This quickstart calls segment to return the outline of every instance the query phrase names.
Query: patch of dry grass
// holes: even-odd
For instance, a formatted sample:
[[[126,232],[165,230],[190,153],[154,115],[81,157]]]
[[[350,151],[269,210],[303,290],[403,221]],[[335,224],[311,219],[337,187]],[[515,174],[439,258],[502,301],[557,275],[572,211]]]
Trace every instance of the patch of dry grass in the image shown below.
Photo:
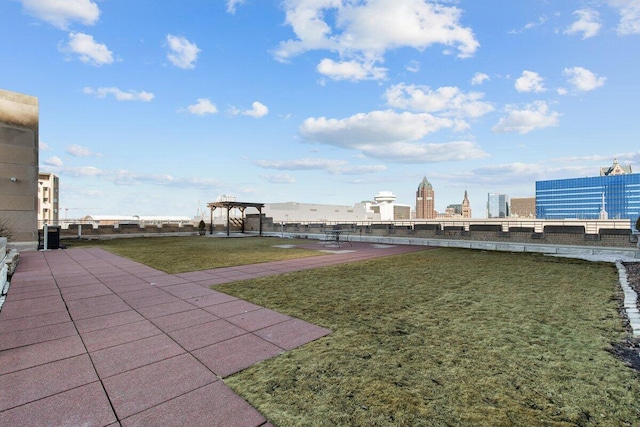
[[[146,237],[124,238],[105,240],[65,240],[65,244],[70,248],[76,247],[99,246],[109,251],[171,274],[216,268],[260,263],[322,255],[326,253],[317,251],[298,248],[286,249],[274,247],[278,245],[285,245],[308,244],[309,240],[284,239],[265,237],[222,238],[198,236],[188,237]]]
[[[531,254],[516,254],[448,249],[440,249],[218,286],[216,289],[334,330],[329,336],[240,372],[224,380],[278,426],[540,426],[637,425],[640,415],[640,377],[606,351],[625,334],[618,311],[616,270],[612,265]]]

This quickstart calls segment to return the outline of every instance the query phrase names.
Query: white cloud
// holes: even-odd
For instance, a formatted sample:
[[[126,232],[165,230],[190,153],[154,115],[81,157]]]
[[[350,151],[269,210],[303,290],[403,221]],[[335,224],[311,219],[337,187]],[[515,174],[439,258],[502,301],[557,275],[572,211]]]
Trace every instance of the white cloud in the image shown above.
[[[47,151],[51,149],[49,145],[41,140],[39,142],[39,150],[42,151]]]
[[[578,91],[590,91],[604,85],[607,77],[599,77],[591,71],[581,67],[564,68],[564,75],[568,77],[568,82],[574,86]]]
[[[539,74],[535,72],[524,70],[521,77],[516,80],[515,87],[518,92],[542,92],[546,90],[543,84],[543,78],[539,76]]]
[[[79,145],[73,144],[68,146],[67,146],[65,151],[69,154],[76,157],[89,157],[93,156],[100,157],[102,154],[92,152],[88,147],[81,146]]]
[[[257,166],[268,169],[298,171],[319,170],[327,171],[333,174],[348,175],[363,175],[381,172],[387,169],[385,165],[376,165],[350,166],[346,161],[342,160],[315,158],[304,158],[291,160],[279,161],[260,160],[255,162]]]
[[[116,87],[100,87],[95,89],[90,87],[83,87],[83,93],[103,99],[110,95],[114,96],[117,101],[138,101],[147,102],[152,101],[155,95],[152,93],[141,91],[140,92],[131,90],[127,92],[123,91]]]
[[[197,115],[216,114],[218,111],[217,107],[213,104],[212,104],[210,100],[206,98],[198,98],[196,104],[190,105],[186,108],[189,113]]]
[[[290,175],[288,174],[278,174],[274,175],[262,175],[263,179],[270,183],[277,184],[291,184],[296,183],[296,179]]]
[[[337,63],[326,63],[321,68],[335,76],[348,76],[353,79],[362,73],[362,68],[371,72],[364,74],[368,79],[378,75],[382,68],[374,67],[374,63],[383,61],[385,53],[389,50],[406,47],[422,50],[437,44],[443,45],[447,50],[455,48],[460,58],[471,57],[480,46],[471,29],[460,24],[462,12],[456,7],[419,0],[370,0],[365,2],[344,0],[288,0],[284,2],[286,14],[286,23],[292,27],[297,38],[281,42],[274,54],[277,60],[286,61],[305,52],[313,50],[327,50],[337,53],[341,58],[344,69],[340,70]],[[362,67],[357,67],[355,63],[359,63]]]
[[[471,84],[474,85],[480,85],[484,83],[485,81],[489,81],[490,80],[490,76],[484,73],[476,72],[471,80]]]
[[[563,33],[571,35],[581,34],[583,39],[585,39],[596,36],[599,32],[602,26],[600,22],[600,16],[597,11],[590,9],[584,9],[580,10],[576,10],[573,14],[577,16],[578,20],[576,21],[568,28]]]
[[[410,61],[408,65],[404,68],[408,71],[414,73],[416,73],[420,71],[420,64],[418,61],[412,60],[414,61]]]
[[[303,158],[301,159],[278,161],[259,160],[255,162],[256,165],[266,169],[287,170],[295,171],[304,170],[336,170],[345,165],[347,162],[343,160],[339,160],[316,158]]]
[[[268,107],[257,101],[256,101],[252,103],[252,109],[243,111],[241,114],[252,117],[256,118],[260,118],[268,114],[269,110]]]
[[[620,22],[617,28],[617,32],[621,35],[627,35],[640,34],[640,0],[608,0],[608,4],[619,11],[620,17]]]
[[[399,113],[389,110],[362,113],[343,119],[307,118],[300,127],[300,134],[305,140],[317,142],[342,148],[357,150],[365,156],[399,162],[432,162],[481,158],[487,155],[471,142],[462,141],[446,143],[426,143],[418,141],[430,133],[456,126],[456,121],[445,118],[438,118],[426,113],[416,114],[407,112]]]
[[[78,22],[84,25],[93,25],[99,20],[100,11],[96,3],[90,0],[66,0],[62,1],[42,0],[22,0],[22,5],[27,13],[51,24],[60,29],[66,30],[72,22]]]
[[[169,52],[167,53],[167,57],[170,62],[177,67],[184,69],[192,69],[195,67],[195,63],[201,50],[197,46],[195,43],[190,43],[185,37],[168,34],[166,38],[168,44]]]
[[[435,91],[426,86],[420,86],[399,84],[390,87],[385,94],[388,105],[398,108],[409,109],[415,111],[427,113],[438,113],[445,117],[470,118],[477,118],[494,110],[493,106],[489,103],[481,101],[485,94],[478,92],[463,93],[458,87],[443,87],[439,88]]]
[[[379,80],[385,78],[387,69],[374,66],[374,62],[370,61],[366,63],[361,62],[356,60],[336,62],[330,59],[325,58],[317,65],[317,71],[321,74],[333,80],[350,80],[354,81],[365,80]]]
[[[498,124],[491,129],[496,133],[517,132],[521,134],[525,134],[534,130],[558,125],[560,114],[556,112],[550,111],[548,105],[543,101],[537,101],[532,104],[527,105],[525,109],[518,109],[513,106],[507,106],[506,110],[508,115],[500,119]]]
[[[44,165],[57,167],[61,167],[63,166],[63,162],[60,158],[56,156],[53,156],[45,160],[44,161]]]
[[[82,33],[72,33],[69,34],[68,44],[59,44],[59,50],[64,53],[74,54],[79,56],[80,61],[91,65],[98,66],[107,65],[113,63],[113,53],[109,50],[105,44],[98,43],[94,40],[93,36]]]
[[[444,118],[437,118],[430,114],[415,114],[407,112],[399,113],[389,110],[366,113],[360,113],[344,119],[309,118],[304,121],[300,128],[301,136],[306,139],[341,147],[356,148],[364,144],[384,144],[394,142],[418,140],[426,135],[454,125],[452,120]]]
[[[231,14],[235,14],[236,10],[236,6],[239,5],[243,4],[245,0],[227,0],[227,12]]]

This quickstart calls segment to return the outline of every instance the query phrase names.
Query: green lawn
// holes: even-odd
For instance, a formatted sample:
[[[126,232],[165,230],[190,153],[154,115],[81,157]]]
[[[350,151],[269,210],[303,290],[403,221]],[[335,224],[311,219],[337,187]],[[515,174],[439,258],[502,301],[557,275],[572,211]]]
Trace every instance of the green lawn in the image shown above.
[[[241,372],[224,380],[277,426],[638,426],[640,418],[640,375],[620,362],[607,350],[626,335],[618,309],[617,273],[613,265],[531,254],[517,254],[450,249],[440,249],[223,285],[217,289],[333,330],[333,334]]]
[[[121,238],[106,240],[64,240],[68,248],[94,246],[98,246],[109,251],[145,264],[168,273],[174,274],[207,269],[251,264],[323,255],[323,252],[298,248],[292,249],[286,249],[275,246],[282,245],[308,244],[315,241],[261,237],[225,238],[216,238],[200,236],[191,237],[149,237]]]

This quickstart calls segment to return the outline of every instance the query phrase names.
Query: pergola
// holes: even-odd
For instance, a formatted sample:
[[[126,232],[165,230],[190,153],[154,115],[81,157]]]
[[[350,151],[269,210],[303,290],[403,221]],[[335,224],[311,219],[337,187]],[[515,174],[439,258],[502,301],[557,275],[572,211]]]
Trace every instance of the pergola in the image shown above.
[[[213,202],[206,205],[211,209],[210,222],[210,233],[213,233],[213,213],[216,208],[227,208],[227,237],[230,233],[230,210],[236,208],[240,210],[242,214],[242,234],[245,230],[245,216],[244,211],[248,208],[256,208],[259,213],[259,231],[262,236],[262,216],[261,214],[264,204],[260,203],[253,203],[230,201],[223,201],[219,202]]]

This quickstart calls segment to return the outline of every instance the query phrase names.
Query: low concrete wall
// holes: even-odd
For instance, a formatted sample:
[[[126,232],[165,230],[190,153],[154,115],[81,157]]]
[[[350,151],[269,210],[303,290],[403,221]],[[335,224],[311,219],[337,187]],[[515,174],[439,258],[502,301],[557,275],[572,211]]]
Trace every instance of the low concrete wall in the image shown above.
[[[272,232],[310,234],[321,234],[327,228],[349,228],[353,230],[352,236],[409,237],[419,239],[436,239],[445,241],[476,242],[494,242],[516,244],[603,247],[620,248],[636,248],[638,236],[633,234],[629,228],[606,228],[607,222],[600,222],[596,228],[593,224],[581,225],[551,223],[546,225],[540,219],[536,223],[536,227],[517,225],[507,227],[503,224],[488,224],[482,220],[475,224],[473,220],[457,224],[452,223],[436,224],[425,223],[405,224],[401,222],[391,223],[376,223],[357,225],[348,223],[340,224],[294,223],[276,224],[263,218],[263,232]]]

